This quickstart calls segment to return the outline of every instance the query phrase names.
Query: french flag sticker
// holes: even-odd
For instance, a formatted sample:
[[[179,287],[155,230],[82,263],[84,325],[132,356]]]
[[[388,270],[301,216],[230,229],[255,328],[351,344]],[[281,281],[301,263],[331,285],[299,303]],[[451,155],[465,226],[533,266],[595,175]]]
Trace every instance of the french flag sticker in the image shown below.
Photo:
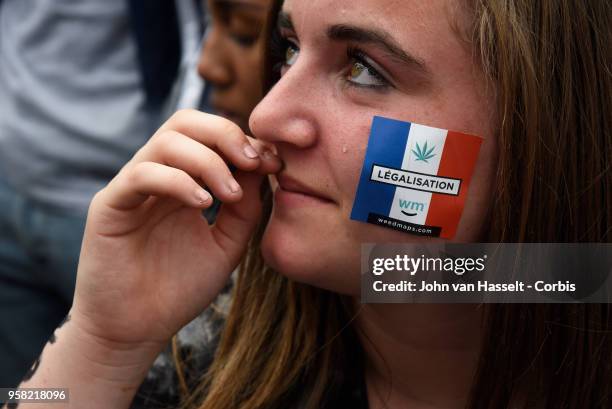
[[[351,219],[374,224],[416,235],[446,238],[454,238],[468,193],[469,184],[482,142],[481,137],[383,117],[374,116],[364,162],[351,214]]]

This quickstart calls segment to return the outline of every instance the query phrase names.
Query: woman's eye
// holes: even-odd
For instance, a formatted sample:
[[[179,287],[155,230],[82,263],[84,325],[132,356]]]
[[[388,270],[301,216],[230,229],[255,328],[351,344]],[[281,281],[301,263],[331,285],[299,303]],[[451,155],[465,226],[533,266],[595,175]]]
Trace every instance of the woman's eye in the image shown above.
[[[288,42],[285,52],[285,61],[284,61],[286,66],[292,66],[296,61],[299,54],[299,48],[294,44],[290,42]]]
[[[248,48],[252,46],[256,43],[258,39],[258,35],[245,35],[234,33],[230,34],[230,36],[235,43],[244,48]]]
[[[347,76],[348,81],[357,85],[360,86],[373,88],[386,86],[387,84],[386,80],[375,70],[367,65],[363,62],[356,60],[352,64],[350,71]]]

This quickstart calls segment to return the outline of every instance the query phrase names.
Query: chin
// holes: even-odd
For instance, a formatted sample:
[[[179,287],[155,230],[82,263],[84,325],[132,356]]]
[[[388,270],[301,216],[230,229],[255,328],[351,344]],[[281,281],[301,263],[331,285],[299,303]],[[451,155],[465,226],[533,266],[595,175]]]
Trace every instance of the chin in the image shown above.
[[[309,237],[295,233],[295,230],[271,220],[267,227],[262,240],[261,249],[263,258],[269,266],[284,276],[295,281],[331,291],[349,295],[356,295],[360,294],[359,254],[343,256],[342,247],[338,242],[333,243],[321,238],[330,237],[322,232],[315,237]]]

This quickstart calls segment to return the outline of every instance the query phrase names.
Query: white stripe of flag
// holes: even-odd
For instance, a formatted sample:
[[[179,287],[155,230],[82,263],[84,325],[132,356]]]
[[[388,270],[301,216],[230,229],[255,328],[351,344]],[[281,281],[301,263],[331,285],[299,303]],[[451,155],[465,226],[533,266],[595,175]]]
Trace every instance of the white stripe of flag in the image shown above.
[[[447,134],[447,130],[412,123],[410,127],[407,143],[401,168],[406,170],[433,175],[437,174],[445,143]],[[400,187],[396,187],[392,205],[390,210],[389,217],[421,225],[424,225],[429,209],[432,193],[414,190]],[[423,150],[426,142],[428,150],[434,146],[432,153],[434,156],[426,161],[421,160],[417,161],[413,151],[417,151],[417,143]],[[401,210],[411,214],[416,213],[414,216],[406,216]],[[406,207],[402,208],[400,205],[400,199]]]

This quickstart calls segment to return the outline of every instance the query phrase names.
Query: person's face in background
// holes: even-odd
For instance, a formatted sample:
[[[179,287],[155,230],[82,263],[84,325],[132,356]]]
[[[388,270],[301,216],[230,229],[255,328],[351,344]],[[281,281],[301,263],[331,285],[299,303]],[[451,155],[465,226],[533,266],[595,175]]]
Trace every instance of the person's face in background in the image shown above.
[[[207,32],[202,49],[198,70],[200,74],[212,88],[210,103],[216,113],[238,124],[244,131],[248,133],[248,119],[252,110],[262,97],[261,87],[263,47],[264,39],[263,30],[272,0],[207,0],[208,23]]]
[[[494,173],[496,148],[494,98],[470,45],[462,35],[468,28],[470,17],[463,2],[447,0],[418,1],[414,0],[365,0],[357,2],[345,0],[285,0],[279,25],[284,47],[278,54],[286,56],[280,80],[253,111],[249,122],[254,136],[275,144],[285,168],[275,177],[274,207],[262,243],[262,252],[267,262],[278,271],[292,279],[341,293],[359,294],[360,243],[419,242],[439,239],[424,238],[349,219],[364,157],[373,115],[379,115],[482,136],[484,140],[471,182],[467,200],[454,242],[480,241],[491,198],[491,183]]]

